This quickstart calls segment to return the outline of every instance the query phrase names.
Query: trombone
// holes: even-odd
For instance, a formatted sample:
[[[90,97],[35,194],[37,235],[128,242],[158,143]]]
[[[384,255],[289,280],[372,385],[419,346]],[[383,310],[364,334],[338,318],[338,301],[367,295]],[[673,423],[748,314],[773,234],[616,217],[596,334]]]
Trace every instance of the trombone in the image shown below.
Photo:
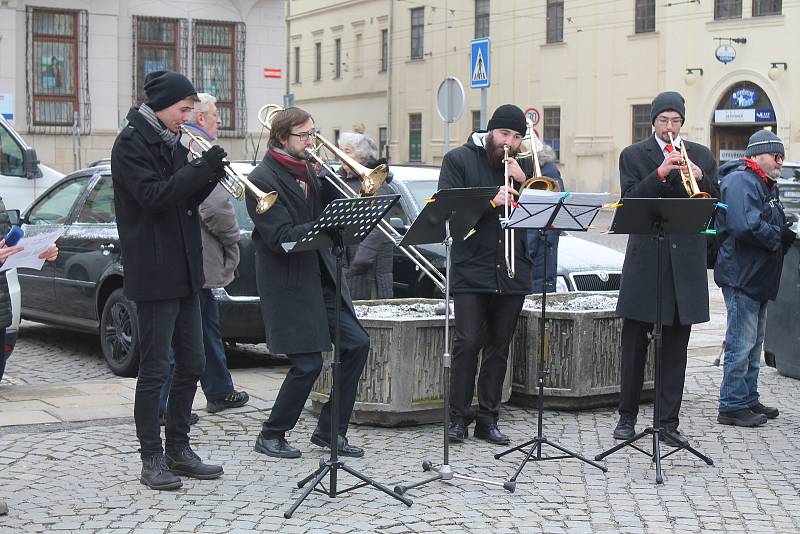
[[[523,143],[527,140],[530,150],[517,154],[514,158],[519,160],[529,158],[533,158],[534,168],[534,176],[523,183],[520,190],[529,189],[527,188],[548,191],[561,191],[558,181],[550,177],[542,175],[534,138],[534,133],[533,125],[530,119],[526,117],[526,121],[527,127],[526,134],[523,138]]]
[[[680,147],[676,144],[671,132],[668,132],[670,143],[676,151],[679,151],[682,157],[682,165],[686,165],[688,170],[688,175],[681,170],[680,173],[683,186],[687,194],[691,198],[710,198],[710,194],[707,193],[700,190],[695,179],[685,147],[684,143],[680,143]]]
[[[238,200],[243,200],[247,190],[257,200],[256,212],[260,214],[265,212],[270,209],[277,199],[277,192],[265,193],[259,189],[248,179],[234,170],[227,160],[225,162],[225,176],[218,178],[220,183],[228,192],[232,196]],[[180,125],[181,131],[190,138],[189,146],[189,150],[194,158],[199,158],[203,152],[211,148],[211,143],[206,139],[195,134],[183,125]],[[195,144],[199,149],[194,147]]]
[[[515,278],[515,233],[514,229],[504,228],[504,254],[508,278]],[[506,187],[512,190],[514,189],[513,180],[509,173],[509,145],[503,145],[504,153],[504,183]],[[510,198],[507,198],[504,207],[504,213],[503,222],[507,224],[510,219],[511,212],[510,207]]]
[[[323,175],[337,191],[346,198],[355,198],[361,196],[372,196],[376,195],[388,175],[388,166],[384,164],[380,165],[374,169],[369,169],[354,160],[333,144],[317,133],[316,139],[319,143],[314,149],[310,148],[305,149],[306,156],[324,168],[328,172]],[[403,236],[385,220],[381,220],[377,226],[392,243],[396,246],[425,274],[430,278],[440,291],[445,292],[445,277],[415,246],[400,246],[399,241]],[[361,181],[361,187],[358,193],[349,186],[319,154],[320,146],[330,151],[357,174]],[[271,130],[272,121],[277,113],[284,110],[281,106],[274,104],[267,104],[258,111],[258,120],[267,130]]]

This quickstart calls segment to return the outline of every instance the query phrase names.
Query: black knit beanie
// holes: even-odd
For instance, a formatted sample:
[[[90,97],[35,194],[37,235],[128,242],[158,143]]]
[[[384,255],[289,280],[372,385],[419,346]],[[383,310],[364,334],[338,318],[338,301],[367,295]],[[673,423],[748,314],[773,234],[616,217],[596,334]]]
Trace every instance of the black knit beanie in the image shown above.
[[[672,91],[668,91],[658,94],[653,100],[651,106],[651,124],[654,124],[657,116],[664,111],[674,111],[678,113],[683,121],[685,121],[685,100],[679,93]]]
[[[160,111],[188,97],[193,97],[197,100],[197,92],[190,80],[181,74],[173,71],[161,70],[151,72],[145,77],[144,84],[144,89],[147,105],[154,111]]]
[[[527,126],[524,113],[519,107],[511,104],[504,104],[497,108],[488,123],[487,130],[505,128],[519,132],[523,136],[526,134]]]
[[[752,157],[756,155],[767,153],[785,155],[784,144],[777,135],[770,131],[762,129],[752,135],[749,139],[745,154],[746,157]]]

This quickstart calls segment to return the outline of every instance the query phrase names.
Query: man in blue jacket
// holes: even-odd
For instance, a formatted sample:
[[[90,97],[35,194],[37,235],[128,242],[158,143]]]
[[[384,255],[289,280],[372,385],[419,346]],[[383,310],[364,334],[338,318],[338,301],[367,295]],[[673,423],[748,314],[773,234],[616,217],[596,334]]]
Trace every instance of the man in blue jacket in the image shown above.
[[[724,374],[720,390],[718,422],[722,424],[749,427],[759,426],[779,415],[778,409],[760,403],[757,384],[766,320],[767,301],[775,299],[778,291],[784,255],[796,237],[785,217],[779,198],[776,180],[780,175],[784,154],[784,144],[773,132],[761,130],[751,136],[743,159],[730,162],[720,167],[721,200],[728,208],[719,211],[716,217],[717,238],[720,248],[714,271],[715,282],[722,290],[727,310],[727,328],[724,361]]]

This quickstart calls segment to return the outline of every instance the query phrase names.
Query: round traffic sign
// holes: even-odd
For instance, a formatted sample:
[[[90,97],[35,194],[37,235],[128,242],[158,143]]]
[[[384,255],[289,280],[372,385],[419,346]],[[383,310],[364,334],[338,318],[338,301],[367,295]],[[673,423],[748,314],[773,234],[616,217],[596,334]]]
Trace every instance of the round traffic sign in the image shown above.
[[[461,82],[453,76],[449,76],[441,82],[437,92],[436,106],[437,111],[443,121],[450,123],[455,122],[462,115],[464,108],[465,93]]]
[[[541,117],[540,113],[536,108],[530,107],[525,110],[525,115],[531,122],[535,127],[539,122]]]

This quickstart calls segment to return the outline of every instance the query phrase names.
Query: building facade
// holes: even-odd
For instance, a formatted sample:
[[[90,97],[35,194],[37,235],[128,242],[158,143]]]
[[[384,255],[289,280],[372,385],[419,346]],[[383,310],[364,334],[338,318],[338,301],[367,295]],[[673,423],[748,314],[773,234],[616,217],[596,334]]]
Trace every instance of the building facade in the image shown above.
[[[255,116],[262,105],[280,98],[284,91],[283,68],[285,63],[284,2],[280,0],[221,0],[217,2],[108,0],[101,2],[86,0],[1,0],[0,7],[0,103],[4,115],[11,118],[16,129],[35,147],[41,161],[66,173],[95,160],[109,157],[113,142],[131,105],[141,102],[144,76],[153,70],[170,69],[185,73],[199,90],[216,95],[222,120],[221,143],[233,157],[251,157],[262,129]]]
[[[486,91],[488,115],[500,104],[511,102],[526,110],[536,122],[536,134],[555,148],[569,189],[592,191],[618,191],[617,159],[622,148],[651,134],[649,104],[656,93],[673,89],[685,95],[687,115],[682,134],[688,139],[709,145],[721,161],[739,156],[750,134],[758,128],[770,127],[786,142],[790,159],[795,148],[800,152],[800,109],[791,103],[800,79],[800,56],[790,29],[800,22],[800,6],[778,0],[725,0],[663,3],[652,0],[613,0],[609,2],[572,2],[568,0],[446,0],[434,4],[393,0],[352,0],[344,2],[289,0],[288,30],[291,41],[287,89],[297,104],[310,109],[325,134],[362,125],[375,137],[383,135],[392,162],[440,163],[444,150],[444,124],[436,110],[437,87],[448,76],[456,76],[465,87],[464,114],[450,126],[449,147],[461,144],[480,123],[481,90],[469,88],[472,77],[471,39],[490,38],[489,87]]]

